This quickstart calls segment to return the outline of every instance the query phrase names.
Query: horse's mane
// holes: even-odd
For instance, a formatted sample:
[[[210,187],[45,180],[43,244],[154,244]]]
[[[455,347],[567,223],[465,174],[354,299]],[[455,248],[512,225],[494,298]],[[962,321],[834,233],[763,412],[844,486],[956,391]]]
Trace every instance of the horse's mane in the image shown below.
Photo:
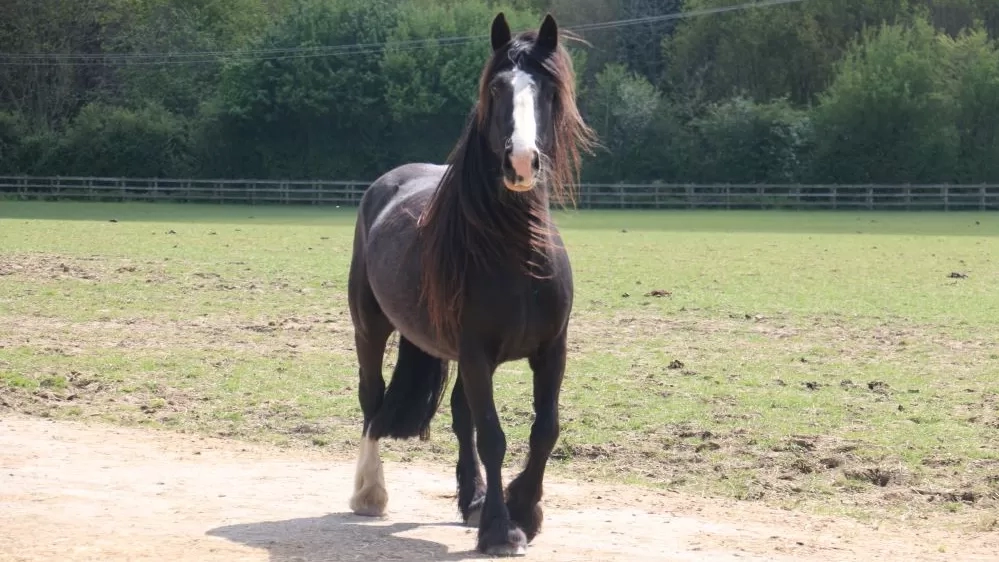
[[[585,124],[576,106],[575,75],[570,55],[561,44],[544,52],[534,46],[538,32],[528,31],[515,37],[505,47],[495,51],[485,65],[480,78],[479,97],[470,114],[463,134],[447,159],[448,168],[419,219],[419,235],[421,239],[422,295],[435,336],[457,348],[458,326],[466,293],[466,270],[488,271],[492,267],[513,266],[529,277],[542,277],[551,242],[549,202],[551,198],[563,205],[568,200],[574,203],[582,150],[590,150],[594,141],[593,131]],[[555,87],[552,121],[554,133],[549,157],[543,157],[538,186],[525,193],[512,193],[499,185],[500,166],[491,155],[483,132],[490,112],[488,90],[491,78],[504,67],[507,60],[521,67],[529,65],[549,76]]]

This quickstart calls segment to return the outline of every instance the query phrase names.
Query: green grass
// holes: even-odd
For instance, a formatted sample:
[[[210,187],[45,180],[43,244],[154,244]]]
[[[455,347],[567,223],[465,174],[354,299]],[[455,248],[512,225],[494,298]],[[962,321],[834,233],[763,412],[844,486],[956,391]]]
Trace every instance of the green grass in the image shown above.
[[[927,509],[941,513],[995,508],[999,488],[999,325],[999,215],[982,213],[570,212],[557,214],[573,261],[577,291],[568,370],[562,397],[563,434],[552,460],[553,471],[863,516]],[[344,295],[355,211],[347,209],[192,205],[25,203],[2,201],[0,205],[0,406],[52,417],[93,418],[327,449],[352,455],[360,423],[351,328]],[[498,405],[508,440],[508,473],[521,465],[531,421],[529,372],[524,361],[503,365],[496,380]],[[432,443],[387,443],[388,458],[455,461],[449,411],[442,409]],[[668,298],[646,297],[653,290],[669,291]]]

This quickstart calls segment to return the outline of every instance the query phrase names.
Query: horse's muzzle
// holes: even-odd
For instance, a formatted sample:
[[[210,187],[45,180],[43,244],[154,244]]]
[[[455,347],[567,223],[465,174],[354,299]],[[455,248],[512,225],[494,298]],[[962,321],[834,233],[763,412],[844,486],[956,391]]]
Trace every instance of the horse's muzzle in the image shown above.
[[[529,191],[534,187],[537,173],[540,167],[540,157],[537,149],[517,150],[507,149],[503,164],[503,173],[504,185],[512,191],[519,192]]]

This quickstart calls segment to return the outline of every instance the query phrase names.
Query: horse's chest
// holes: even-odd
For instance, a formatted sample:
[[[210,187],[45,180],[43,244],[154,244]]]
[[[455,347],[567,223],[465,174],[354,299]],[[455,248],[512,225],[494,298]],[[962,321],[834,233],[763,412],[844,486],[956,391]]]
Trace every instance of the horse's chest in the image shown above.
[[[526,283],[520,286],[498,287],[477,294],[471,293],[466,301],[462,322],[464,334],[480,334],[483,339],[497,342],[497,347],[504,351],[500,354],[509,359],[514,359],[534,352],[539,345],[561,331],[569,311],[569,300],[557,286],[552,284]]]

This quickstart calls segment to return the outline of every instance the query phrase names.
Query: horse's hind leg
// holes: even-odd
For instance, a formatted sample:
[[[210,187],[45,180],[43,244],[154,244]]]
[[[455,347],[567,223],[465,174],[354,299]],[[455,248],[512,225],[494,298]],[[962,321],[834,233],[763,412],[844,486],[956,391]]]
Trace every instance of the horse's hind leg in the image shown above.
[[[543,512],[539,503],[543,494],[543,480],[547,462],[559,436],[559,421],[558,400],[566,362],[566,341],[564,336],[528,360],[533,372],[533,383],[535,418],[530,435],[530,448],[527,463],[523,471],[509,484],[507,492],[507,506],[512,520],[519,525],[530,541],[538,534],[543,520]]]
[[[394,329],[379,307],[361,271],[356,270],[352,265],[351,278],[348,290],[355,335],[355,347],[359,368],[358,396],[363,415],[363,429],[355,475],[354,490],[349,505],[354,513],[365,516],[380,516],[384,514],[388,499],[380,456],[378,439],[369,437],[370,424],[384,401],[385,383],[382,374],[382,363],[387,341]]]
[[[385,320],[383,325],[381,321],[375,334],[359,334],[355,338],[359,367],[359,398],[364,418],[363,430],[356,469],[353,495],[350,501],[350,507],[355,514],[366,516],[380,516],[384,514],[388,499],[380,456],[378,439],[369,436],[370,422],[380,407],[384,397],[385,385],[381,370],[382,359],[388,337],[391,332],[391,325]]]
[[[478,527],[485,496],[485,485],[482,478],[475,449],[475,441],[472,414],[464,393],[464,388],[459,370],[458,378],[451,394],[452,428],[458,442],[458,459],[456,467],[457,492],[458,506],[465,524],[472,527]]]

